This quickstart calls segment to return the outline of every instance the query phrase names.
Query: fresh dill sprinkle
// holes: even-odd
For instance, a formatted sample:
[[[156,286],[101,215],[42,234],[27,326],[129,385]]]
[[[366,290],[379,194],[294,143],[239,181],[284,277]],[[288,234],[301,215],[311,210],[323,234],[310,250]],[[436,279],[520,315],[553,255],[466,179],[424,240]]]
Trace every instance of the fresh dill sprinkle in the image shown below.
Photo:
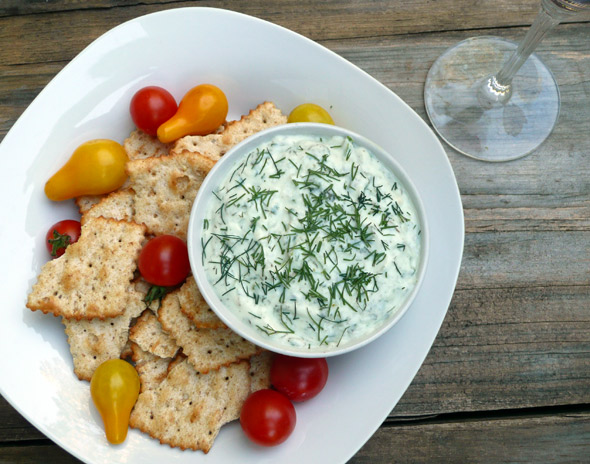
[[[377,160],[350,137],[317,138],[303,136],[278,138],[255,149],[236,164],[221,187],[216,191],[203,225],[202,260],[212,284],[226,305],[234,307],[257,330],[286,344],[304,347],[339,346],[386,320],[414,285],[420,242],[420,228],[411,203],[393,175]]]

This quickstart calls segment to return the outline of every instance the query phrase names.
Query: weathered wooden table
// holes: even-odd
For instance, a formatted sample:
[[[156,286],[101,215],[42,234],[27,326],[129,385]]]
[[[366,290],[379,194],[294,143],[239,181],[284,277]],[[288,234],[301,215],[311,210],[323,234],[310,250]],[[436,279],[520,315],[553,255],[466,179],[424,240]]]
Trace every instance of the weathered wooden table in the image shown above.
[[[536,51],[554,72],[561,90],[562,102],[560,120],[552,135],[540,149],[524,159],[499,165],[468,159],[446,148],[457,178],[465,211],[466,231],[464,256],[458,283],[448,314],[430,353],[410,388],[377,432],[350,463],[440,462],[590,462],[590,25],[587,18],[557,26]],[[82,49],[105,31],[131,18],[151,12],[184,6],[209,6],[235,10],[275,22],[315,40],[358,65],[394,91],[425,119],[422,90],[429,67],[447,47],[467,37],[492,34],[519,41],[539,7],[539,0],[406,0],[219,0],[188,2],[165,0],[124,1],[110,0],[0,0],[0,140],[45,84]],[[29,425],[6,401],[0,398],[0,463],[78,462]]]

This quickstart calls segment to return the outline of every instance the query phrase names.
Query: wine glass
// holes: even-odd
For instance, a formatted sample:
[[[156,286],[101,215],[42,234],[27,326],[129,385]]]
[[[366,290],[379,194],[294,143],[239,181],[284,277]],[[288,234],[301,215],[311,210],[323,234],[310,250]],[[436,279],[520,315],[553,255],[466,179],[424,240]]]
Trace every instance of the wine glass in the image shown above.
[[[465,40],[452,47],[437,59],[429,71],[425,85],[425,107],[433,126],[438,133],[451,147],[468,156],[485,161],[506,161],[516,159],[531,153],[549,136],[558,118],[560,104],[559,89],[551,72],[532,52],[546,33],[564,19],[572,15],[590,11],[590,0],[542,0],[541,8],[533,24],[520,45],[497,37],[484,36]]]

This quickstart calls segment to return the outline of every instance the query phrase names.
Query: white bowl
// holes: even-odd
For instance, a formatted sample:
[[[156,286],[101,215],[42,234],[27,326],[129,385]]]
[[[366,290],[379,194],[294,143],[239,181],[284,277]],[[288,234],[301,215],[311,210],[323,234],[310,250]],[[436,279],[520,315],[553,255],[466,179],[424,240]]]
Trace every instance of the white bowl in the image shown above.
[[[428,225],[421,199],[412,181],[393,156],[363,136],[337,126],[308,123],[298,123],[278,126],[253,135],[227,152],[206,177],[198,193],[192,208],[188,231],[188,248],[192,271],[200,291],[211,308],[227,326],[246,339],[257,345],[274,352],[301,357],[326,357],[346,353],[361,347],[375,340],[394,326],[407,311],[419,290],[425,273],[428,256]],[[255,148],[280,135],[301,135],[330,137],[334,136],[351,137],[356,145],[365,148],[387,167],[404,187],[416,210],[421,228],[421,242],[419,262],[415,285],[395,311],[371,331],[357,338],[352,338],[345,343],[334,345],[306,346],[296,347],[269,336],[253,325],[248,324],[238,317],[232,308],[223,303],[208,278],[202,261],[203,249],[202,240],[204,220],[210,203],[213,199],[214,191],[241,159],[246,157]]]

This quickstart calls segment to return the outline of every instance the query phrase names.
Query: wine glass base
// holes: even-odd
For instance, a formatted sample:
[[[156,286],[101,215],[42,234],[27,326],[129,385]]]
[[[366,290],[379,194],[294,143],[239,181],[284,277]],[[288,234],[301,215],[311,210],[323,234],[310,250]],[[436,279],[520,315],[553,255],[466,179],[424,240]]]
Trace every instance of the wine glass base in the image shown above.
[[[512,80],[512,94],[508,102],[491,104],[481,98],[477,90],[487,78],[498,72],[517,47],[515,43],[497,37],[478,37],[465,40],[450,48],[435,61],[427,76],[424,94],[426,111],[434,128],[445,142],[462,154],[485,161],[507,161],[525,156],[540,146],[553,130],[559,115],[560,99],[558,86],[551,72],[534,54],[529,57]]]

